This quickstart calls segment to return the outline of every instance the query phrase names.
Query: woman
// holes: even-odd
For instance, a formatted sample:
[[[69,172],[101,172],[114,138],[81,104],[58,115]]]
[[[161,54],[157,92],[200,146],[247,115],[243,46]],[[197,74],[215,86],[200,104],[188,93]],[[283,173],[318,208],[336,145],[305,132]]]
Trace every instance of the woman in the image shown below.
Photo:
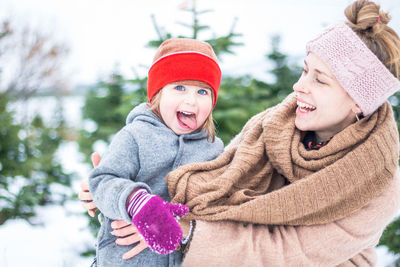
[[[182,265],[189,266],[205,265],[210,266],[299,266],[374,265],[376,260],[373,248],[377,243],[386,225],[392,220],[400,206],[399,196],[400,188],[398,177],[399,141],[397,126],[387,98],[400,89],[400,40],[396,33],[386,25],[390,19],[375,3],[361,0],[349,6],[345,11],[348,22],[333,26],[308,44],[303,74],[294,86],[295,94],[291,95],[280,104],[253,117],[220,157],[211,162],[182,166],[168,175],[169,190],[172,200],[186,204],[191,210],[192,227],[188,230],[189,247]]]

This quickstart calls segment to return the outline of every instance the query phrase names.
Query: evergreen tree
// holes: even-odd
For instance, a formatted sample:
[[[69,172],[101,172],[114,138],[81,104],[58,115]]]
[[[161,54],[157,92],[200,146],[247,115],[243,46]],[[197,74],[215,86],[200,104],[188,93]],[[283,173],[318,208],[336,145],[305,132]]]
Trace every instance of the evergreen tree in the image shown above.
[[[56,158],[56,152],[63,139],[65,131],[64,123],[61,113],[56,112],[52,126],[45,125],[42,118],[37,114],[30,122],[24,119],[20,121],[16,119],[14,112],[10,111],[9,104],[17,101],[19,96],[26,100],[29,94],[24,93],[26,88],[14,87],[12,91],[7,88],[0,88],[0,212],[0,226],[12,219],[23,219],[32,224],[42,223],[36,216],[35,207],[53,204],[63,204],[70,192],[71,175],[65,173]],[[8,52],[2,45],[3,39],[14,33],[8,22],[4,22],[0,31],[0,48],[0,57]],[[51,42],[51,38],[46,40],[42,45],[46,46],[47,42]],[[42,48],[36,47],[38,54]],[[30,75],[22,74],[23,78]],[[17,90],[22,94],[16,94]]]
[[[400,266],[400,217],[399,217],[390,224],[385,230],[380,240],[379,246],[386,246],[389,252],[390,252],[397,256],[394,263],[392,263],[396,266]]]
[[[64,128],[59,118],[54,118],[59,122],[50,127],[45,125],[41,117],[37,115],[30,124],[16,124],[13,113],[7,110],[9,100],[6,94],[2,93],[0,97],[0,201],[0,226],[8,220],[17,218],[24,219],[32,224],[40,223],[40,219],[35,218],[35,207],[53,204],[63,204],[70,193],[71,175],[64,173],[62,168],[55,155],[58,148],[62,141]],[[62,191],[56,185],[62,185]]]
[[[279,50],[279,44],[280,40],[279,36],[274,36],[271,40],[272,51],[265,57],[272,63],[273,67],[269,72],[273,75],[274,81],[270,83],[253,78],[249,75],[238,77],[231,77],[225,76],[220,87],[218,101],[215,109],[213,112],[218,131],[218,136],[227,144],[239,132],[250,117],[264,110],[281,102],[287,95],[293,91],[292,86],[298,79],[301,73],[299,67],[290,65],[288,57]]]

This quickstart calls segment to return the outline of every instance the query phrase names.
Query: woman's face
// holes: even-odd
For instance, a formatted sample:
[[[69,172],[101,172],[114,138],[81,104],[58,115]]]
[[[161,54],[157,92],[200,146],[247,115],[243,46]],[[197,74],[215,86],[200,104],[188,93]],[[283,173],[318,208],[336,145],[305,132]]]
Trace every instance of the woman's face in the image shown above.
[[[297,104],[295,124],[298,129],[304,131],[315,131],[318,142],[327,140],[345,128],[356,120],[356,114],[362,113],[359,108],[336,79],[326,64],[318,57],[314,53],[309,53],[304,62],[304,69],[299,81],[292,86],[297,96]]]

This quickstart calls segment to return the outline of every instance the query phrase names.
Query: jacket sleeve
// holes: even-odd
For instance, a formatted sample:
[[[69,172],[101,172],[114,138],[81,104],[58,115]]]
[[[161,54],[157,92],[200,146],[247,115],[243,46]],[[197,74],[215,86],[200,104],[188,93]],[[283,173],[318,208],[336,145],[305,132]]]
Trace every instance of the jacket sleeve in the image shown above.
[[[286,226],[244,225],[240,223],[228,222],[212,222],[198,221],[189,250],[183,262],[183,266],[306,266],[348,266],[352,261],[357,262],[357,266],[374,266],[375,257],[373,249],[377,244],[382,233],[387,224],[394,218],[400,207],[400,185],[397,172],[396,177],[386,190],[380,196],[358,211],[347,217],[328,224],[308,226]]]
[[[126,200],[129,195],[135,188],[140,187],[146,188],[150,192],[150,188],[145,183],[135,182],[135,179],[140,167],[139,164],[138,147],[132,135],[123,127],[113,138],[108,150],[102,158],[99,165],[90,172],[89,179],[89,187],[96,205],[103,214],[111,219],[122,219],[130,223],[131,220],[126,210]]]

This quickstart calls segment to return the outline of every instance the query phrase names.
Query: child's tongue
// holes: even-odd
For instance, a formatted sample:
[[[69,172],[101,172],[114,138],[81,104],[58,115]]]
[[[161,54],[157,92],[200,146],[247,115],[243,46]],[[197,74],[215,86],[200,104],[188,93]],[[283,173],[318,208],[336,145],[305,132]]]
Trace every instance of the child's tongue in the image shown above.
[[[184,124],[188,127],[193,130],[196,130],[197,128],[197,122],[195,116],[196,115],[190,115],[190,116],[182,114],[183,113],[178,112],[178,119]]]

